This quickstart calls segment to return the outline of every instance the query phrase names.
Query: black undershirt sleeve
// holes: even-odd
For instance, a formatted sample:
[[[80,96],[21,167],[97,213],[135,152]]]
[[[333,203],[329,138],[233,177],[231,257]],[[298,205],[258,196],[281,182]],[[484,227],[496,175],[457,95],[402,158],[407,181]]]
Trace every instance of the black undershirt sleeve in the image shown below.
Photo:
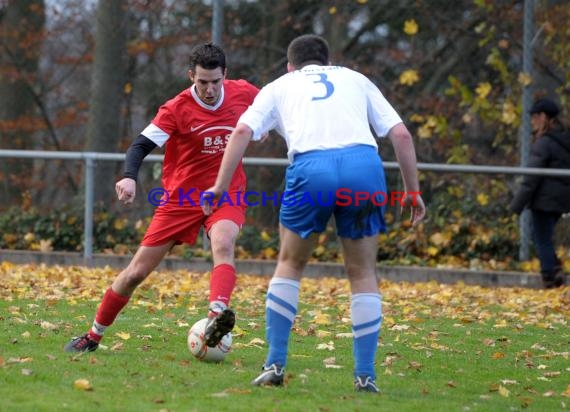
[[[157,145],[145,136],[141,134],[135,140],[128,149],[126,155],[124,173],[124,177],[131,178],[136,181],[137,180],[138,172],[143,160]]]

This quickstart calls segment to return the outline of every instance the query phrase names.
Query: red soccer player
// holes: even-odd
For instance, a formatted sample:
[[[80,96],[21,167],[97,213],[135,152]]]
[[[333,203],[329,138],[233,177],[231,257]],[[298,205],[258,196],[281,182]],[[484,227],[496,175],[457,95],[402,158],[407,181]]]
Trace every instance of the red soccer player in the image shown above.
[[[215,181],[227,141],[240,116],[253,101],[258,92],[258,88],[243,80],[226,80],[226,63],[224,51],[216,45],[208,43],[196,47],[191,51],[188,75],[193,85],[165,103],[152,121],[135,140],[127,151],[124,178],[116,183],[116,192],[119,200],[127,204],[133,202],[136,191],[136,180],[142,160],[157,146],[165,146],[162,180],[162,198],[138,250],[128,266],[116,278],[102,298],[91,329],[84,335],[72,339],[63,349],[69,352],[83,352],[96,350],[104,333],[127,303],[135,290],[157,266],[173,246],[181,243],[194,244],[203,225],[210,239],[213,261],[210,288],[208,322],[205,334],[206,345],[213,347],[234,327],[235,314],[228,306],[236,281],[234,250],[236,238],[245,220],[245,204],[238,201],[238,192],[245,191],[246,179],[242,164],[234,173],[228,194],[229,200],[220,204],[212,215],[205,216],[200,205],[200,193],[212,186]]]

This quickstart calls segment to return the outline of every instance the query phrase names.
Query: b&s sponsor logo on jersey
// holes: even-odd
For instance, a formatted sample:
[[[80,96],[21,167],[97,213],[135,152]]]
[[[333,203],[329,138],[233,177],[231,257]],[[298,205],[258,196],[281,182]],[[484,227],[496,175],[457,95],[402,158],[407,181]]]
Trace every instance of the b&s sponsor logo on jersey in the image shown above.
[[[203,141],[203,147],[201,151],[204,154],[216,154],[224,151],[232,132],[234,129],[233,127],[225,126],[213,126],[200,131],[198,135],[202,137]]]

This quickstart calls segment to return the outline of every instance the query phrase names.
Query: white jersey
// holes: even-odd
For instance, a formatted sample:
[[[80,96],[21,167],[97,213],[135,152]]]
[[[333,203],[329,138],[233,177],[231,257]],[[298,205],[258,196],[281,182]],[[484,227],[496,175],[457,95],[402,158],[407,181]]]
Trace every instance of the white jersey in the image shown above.
[[[341,148],[361,144],[377,147],[376,141],[370,130],[370,125],[378,137],[385,137],[393,126],[402,122],[401,118],[375,85],[365,76],[346,67],[309,65],[301,69],[286,74],[263,87],[252,104],[240,118],[238,123],[244,123],[253,130],[253,140],[259,140],[263,133],[274,129],[283,136],[287,143],[289,161],[293,160],[295,154],[309,151]]]

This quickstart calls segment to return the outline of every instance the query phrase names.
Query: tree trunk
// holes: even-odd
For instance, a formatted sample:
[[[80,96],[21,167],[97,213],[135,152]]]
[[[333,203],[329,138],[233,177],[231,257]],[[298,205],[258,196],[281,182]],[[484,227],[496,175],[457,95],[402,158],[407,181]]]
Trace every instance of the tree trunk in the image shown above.
[[[112,1],[100,0],[98,4],[95,44],[95,51],[91,89],[91,93],[86,150],[94,152],[117,152],[120,140],[121,122],[121,110],[124,94],[124,85],[126,77],[127,51],[126,43],[127,35],[127,0],[116,0]],[[107,204],[113,200],[113,189],[118,167],[116,163],[105,161],[100,161],[96,164],[94,185],[95,189],[94,198],[95,203]]]
[[[34,98],[34,90],[37,86],[38,74],[38,65],[43,39],[43,34],[45,19],[45,6],[43,0],[20,0],[4,2],[5,6],[0,8],[0,74],[0,133],[0,148],[23,150],[33,148],[33,134],[39,123],[36,117],[36,108]],[[30,177],[31,162],[24,162],[20,159],[16,160],[9,159],[0,161],[0,192],[3,205],[12,204],[18,201],[17,197],[22,194],[22,185]]]

